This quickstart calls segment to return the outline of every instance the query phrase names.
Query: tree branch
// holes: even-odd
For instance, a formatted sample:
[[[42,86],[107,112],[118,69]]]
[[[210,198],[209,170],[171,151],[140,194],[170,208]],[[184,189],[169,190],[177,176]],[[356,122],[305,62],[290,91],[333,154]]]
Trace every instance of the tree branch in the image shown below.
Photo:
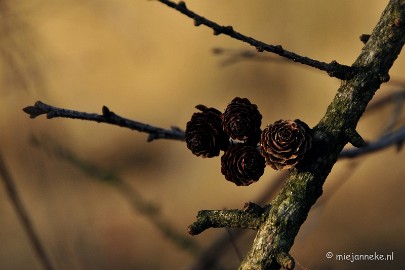
[[[78,169],[87,176],[102,182],[111,184],[128,202],[137,215],[142,215],[152,223],[162,234],[165,237],[178,247],[194,255],[200,253],[200,247],[195,241],[180,231],[163,216],[159,208],[156,204],[145,199],[139,190],[135,187],[126,182],[124,178],[114,171],[99,167],[95,164],[85,160],[80,159],[76,154],[69,149],[60,145],[51,139],[46,137],[42,138],[31,136],[30,140],[32,145],[41,149],[46,153],[64,161]]]
[[[28,237],[32,247],[42,265],[44,270],[50,270],[54,269],[52,265],[51,261],[36,231],[35,230],[27,211],[23,204],[15,185],[14,181],[4,161],[2,153],[0,151],[0,175],[3,180],[6,191],[19,219],[23,228],[25,231]]]
[[[344,146],[349,142],[356,146],[363,147],[364,142],[356,131],[357,124],[367,105],[381,85],[389,80],[388,72],[401,51],[405,41],[405,0],[391,0],[382,15],[377,25],[367,40],[361,53],[351,67],[343,66],[334,62],[327,64],[283,50],[281,46],[269,45],[234,31],[232,27],[219,25],[189,10],[183,2],[176,4],[170,1],[158,0],[160,2],[179,11],[194,20],[196,25],[203,24],[213,29],[215,34],[224,34],[252,45],[259,51],[268,51],[304,64],[318,68],[326,71],[331,75],[345,80],[339,88],[335,97],[321,120],[313,129],[314,136],[312,149],[296,168],[292,169],[281,191],[271,203],[272,207],[260,215],[240,210],[204,211],[199,212],[196,222],[189,227],[190,233],[195,234],[199,233],[210,227],[239,227],[257,229],[257,234],[251,249],[240,266],[240,269],[277,269],[281,266],[287,269],[293,269],[295,264],[289,252],[301,226],[306,219],[309,211],[321,195],[324,182],[340,155]],[[151,134],[167,134],[160,138],[184,140],[184,133],[177,128],[169,130],[154,127],[122,118],[111,112],[107,107],[103,107],[103,115],[82,113],[58,108],[47,105],[39,101],[34,105],[23,109],[33,118],[46,113],[48,118],[59,117],[65,117],[109,123],[133,129]],[[136,123],[133,127],[129,123]]]
[[[30,115],[30,118],[35,118],[43,114],[46,114],[48,119],[59,117],[85,120],[111,124],[127,128],[141,132],[148,133],[149,135],[147,139],[148,142],[158,139],[168,139],[184,141],[184,133],[179,127],[173,127],[170,129],[165,129],[153,126],[124,118],[111,111],[104,105],[102,109],[102,115],[92,113],[88,113],[65,109],[48,105],[38,100],[34,105],[23,108],[24,112]]]
[[[81,112],[60,108],[45,104],[39,101],[32,106],[28,106],[23,109],[32,119],[43,114],[47,114],[48,119],[59,117],[86,120],[107,123],[120,126],[125,127],[142,132],[149,133],[148,142],[157,139],[170,139],[184,141],[184,132],[180,128],[174,127],[170,130],[157,127],[124,118],[112,112],[105,106],[103,108],[103,115]],[[363,141],[356,144],[358,148],[351,148],[342,151],[338,158],[351,158],[358,157],[362,155],[375,152],[397,144],[399,150],[405,138],[405,128],[402,128],[394,132],[389,133],[372,142],[368,142],[366,146]],[[370,109],[373,109],[390,100],[394,99],[394,97],[399,96],[402,98],[404,91],[392,93],[393,94],[375,103]],[[356,140],[352,138],[356,135],[355,130],[347,130],[346,135],[350,141],[356,142]],[[357,139],[361,141],[361,137]],[[350,134],[354,132],[351,136]]]
[[[360,148],[352,148],[344,150],[339,154],[339,159],[349,158],[353,158],[361,156],[367,154],[372,153],[391,146],[396,145],[398,150],[402,150],[401,149],[405,140],[405,127],[403,127],[398,130],[384,135],[376,141],[369,143],[365,146]]]
[[[329,76],[338,78],[344,80],[350,79],[354,73],[354,69],[348,66],[342,65],[334,61],[327,63],[312,59],[286,50],[280,45],[270,45],[258,40],[235,31],[232,26],[223,26],[204,17],[194,12],[187,8],[185,2],[181,1],[177,4],[168,0],[157,0],[160,2],[178,11],[194,20],[195,26],[204,25],[214,30],[214,35],[224,34],[233,38],[249,44],[254,47],[260,52],[266,51],[305,65],[327,72]]]
[[[205,210],[199,211],[197,216],[197,220],[187,228],[190,235],[195,235],[199,234],[205,230],[211,228],[221,228],[225,227],[230,228],[245,228],[257,230],[261,223],[263,218],[267,216],[271,207],[272,206],[268,205],[263,208],[253,203],[246,203],[243,210],[234,209],[232,210]]]
[[[314,142],[311,154],[303,160],[301,165],[291,171],[285,184],[278,195],[272,202],[272,208],[268,217],[260,226],[252,247],[242,263],[239,269],[277,269],[281,266],[291,270],[294,266],[293,258],[289,257],[288,253],[301,226],[306,219],[309,211],[313,205],[322,194],[322,186],[343,148],[348,141],[347,130],[354,130],[367,105],[381,84],[389,79],[388,72],[401,51],[405,41],[405,0],[391,0],[382,15],[378,23],[353,66],[357,68],[353,78],[343,82],[332,102],[329,106],[325,115],[314,129]]]

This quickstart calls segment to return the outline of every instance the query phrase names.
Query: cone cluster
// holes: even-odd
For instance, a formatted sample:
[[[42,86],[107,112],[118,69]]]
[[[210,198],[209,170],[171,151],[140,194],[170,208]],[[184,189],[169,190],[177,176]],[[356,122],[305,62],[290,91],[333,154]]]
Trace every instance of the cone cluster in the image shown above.
[[[221,172],[227,180],[232,182],[239,186],[246,186],[258,181],[263,174],[266,164],[276,170],[283,170],[290,169],[297,165],[305,156],[312,144],[311,128],[299,119],[293,120],[279,120],[269,125],[262,131],[261,128],[262,116],[259,111],[257,105],[253,104],[246,98],[235,97],[228,105],[223,114],[215,108],[209,108],[203,105],[195,106],[200,112],[194,113],[186,126],[185,137],[188,149],[195,155],[206,158],[219,156],[220,152],[224,151],[221,161]]]

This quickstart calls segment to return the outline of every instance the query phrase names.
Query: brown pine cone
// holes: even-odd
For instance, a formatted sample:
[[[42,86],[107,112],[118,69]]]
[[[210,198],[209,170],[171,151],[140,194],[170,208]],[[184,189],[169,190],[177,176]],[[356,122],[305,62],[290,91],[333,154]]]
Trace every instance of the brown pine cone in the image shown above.
[[[259,142],[261,130],[260,129],[262,116],[258,110],[257,105],[253,104],[246,98],[235,97],[227,107],[222,117],[222,122],[223,130],[233,139],[242,140],[250,143],[255,145]]]
[[[236,144],[229,147],[229,148],[221,158],[221,171],[227,180],[232,182],[239,186],[246,186],[251,184],[259,180],[259,178],[263,175],[265,166],[265,160],[256,148],[252,146],[244,144]]]
[[[260,146],[260,152],[265,158],[268,165],[277,170],[284,170],[289,169],[296,165],[305,155],[307,151],[311,148],[312,142],[311,130],[306,123],[305,123],[298,119],[294,120],[279,120],[268,126],[262,131]]]
[[[198,105],[195,107],[201,111],[193,114],[191,120],[186,124],[185,138],[187,146],[196,156],[208,157],[209,158],[220,155],[220,150],[226,150],[229,145],[229,136],[222,130],[221,119],[221,112],[214,108],[208,108],[203,105]]]

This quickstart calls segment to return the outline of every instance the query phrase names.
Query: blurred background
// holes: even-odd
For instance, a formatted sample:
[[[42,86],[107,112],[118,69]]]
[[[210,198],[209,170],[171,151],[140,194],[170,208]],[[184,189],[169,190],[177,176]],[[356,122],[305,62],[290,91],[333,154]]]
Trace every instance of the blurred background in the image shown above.
[[[223,35],[215,36],[205,26],[195,27],[190,19],[156,1],[100,0],[42,0],[20,1],[0,0],[0,152],[7,170],[54,269],[235,269],[250,247],[255,234],[251,231],[212,229],[192,238],[186,232],[199,210],[242,208],[247,201],[266,203],[275,197],[285,174],[268,168],[259,182],[247,187],[238,187],[226,181],[220,172],[220,158],[204,159],[193,156],[183,142],[163,140],[146,143],[147,135],[114,126],[76,120],[39,118],[32,120],[21,110],[39,100],[55,106],[100,114],[103,104],[123,117],[165,128],[176,126],[183,128],[195,110],[194,105],[202,104],[223,110],[235,96],[246,97],[257,105],[263,116],[263,126],[279,119],[300,119],[313,126],[320,120],[340,84],[339,80],[328,77],[325,73],[280,59],[267,53],[257,54],[253,48]],[[297,263],[296,269],[403,269],[405,265],[404,252],[405,226],[404,203],[405,179],[404,152],[391,147],[377,153],[338,162],[324,185],[324,194],[311,211],[297,237],[291,253]],[[363,45],[358,36],[372,31],[388,1],[241,1],[190,1],[186,2],[190,9],[223,25],[232,25],[235,30],[274,45],[281,44],[285,49],[326,62],[334,60],[351,66]],[[43,269],[4,187],[0,185],[0,269]],[[366,140],[378,139],[394,116],[394,129],[405,124],[399,98],[392,99],[384,105],[366,113],[359,123],[358,130]],[[391,79],[376,95],[373,102],[389,97],[392,93],[404,91],[405,60],[401,55],[390,72]],[[329,251],[335,254],[394,254],[394,260],[389,262],[368,261],[344,262],[324,258]]]

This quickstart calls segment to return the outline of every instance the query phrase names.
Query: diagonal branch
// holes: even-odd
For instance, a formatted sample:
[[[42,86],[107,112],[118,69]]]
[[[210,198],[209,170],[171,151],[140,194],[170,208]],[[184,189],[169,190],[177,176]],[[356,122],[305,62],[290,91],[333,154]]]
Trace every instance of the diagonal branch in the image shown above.
[[[171,224],[169,220],[162,215],[159,208],[156,204],[145,199],[137,188],[126,182],[124,178],[114,171],[102,168],[91,162],[81,159],[73,152],[68,148],[62,146],[50,138],[46,137],[40,138],[33,136],[30,139],[33,146],[40,148],[50,155],[53,155],[58,158],[77,168],[85,175],[102,182],[111,184],[128,202],[137,215],[141,215],[148,219],[162,234],[165,237],[178,247],[194,255],[199,253],[200,248],[197,243],[188,237],[185,236],[182,231],[178,231],[176,227]],[[1,161],[0,163],[0,170],[1,168]]]
[[[330,63],[327,63],[312,59],[308,57],[302,56],[290,51],[285,50],[281,45],[271,45],[245,35],[234,30],[232,26],[223,26],[196,13],[187,8],[185,2],[181,1],[177,4],[169,0],[157,0],[160,2],[178,11],[194,20],[195,26],[204,25],[214,30],[214,35],[224,34],[233,38],[249,44],[254,47],[260,52],[266,51],[305,65],[327,72],[329,76],[338,78],[344,80],[350,79],[354,73],[354,69],[351,67],[337,63],[335,60]]]
[[[405,0],[391,0],[382,15],[365,46],[352,66],[359,68],[353,78],[343,82],[324,116],[313,130],[314,134],[314,141],[312,151],[303,161],[301,165],[291,171],[289,176],[279,194],[272,202],[272,208],[268,218],[261,224],[251,249],[238,269],[277,269],[281,267],[288,269],[293,269],[295,264],[293,258],[288,254],[301,227],[305,221],[310,210],[321,195],[324,182],[336,162],[341,151],[348,141],[346,130],[354,130],[367,105],[381,85],[383,83],[389,80],[388,72],[397,58],[405,42]]]
[[[28,106],[23,109],[24,112],[30,115],[30,118],[35,118],[43,114],[46,114],[48,119],[59,117],[65,118],[78,119],[98,122],[99,123],[107,123],[149,134],[147,141],[149,142],[158,139],[168,139],[184,141],[184,133],[179,127],[173,127],[170,129],[165,129],[153,126],[124,118],[111,111],[105,106],[103,106],[101,115],[99,114],[82,112],[60,108],[48,105],[38,100],[33,106]]]
[[[38,234],[35,230],[26,208],[25,207],[22,201],[14,182],[15,182],[8,169],[6,165],[1,152],[0,153],[0,175],[3,180],[5,187],[6,191],[20,221],[38,258],[42,264],[44,270],[50,270],[54,269],[51,262],[50,258],[46,251],[44,246],[40,239]]]

